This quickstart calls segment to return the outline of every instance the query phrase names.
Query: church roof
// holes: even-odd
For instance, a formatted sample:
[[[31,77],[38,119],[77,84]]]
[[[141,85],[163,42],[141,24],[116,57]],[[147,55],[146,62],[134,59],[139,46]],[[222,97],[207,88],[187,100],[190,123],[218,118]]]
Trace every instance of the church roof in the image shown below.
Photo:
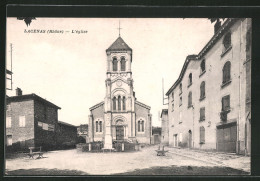
[[[118,37],[116,40],[106,51],[117,51],[124,50],[128,51],[126,50],[132,51],[132,50],[124,41],[121,37]]]

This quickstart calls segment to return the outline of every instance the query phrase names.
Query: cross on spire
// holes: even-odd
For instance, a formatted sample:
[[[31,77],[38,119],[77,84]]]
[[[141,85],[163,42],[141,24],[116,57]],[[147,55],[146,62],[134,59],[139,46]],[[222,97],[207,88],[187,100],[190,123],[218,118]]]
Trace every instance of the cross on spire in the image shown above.
[[[123,29],[121,28],[120,27],[120,20],[119,23],[119,28],[117,28],[119,31],[119,38],[120,36],[120,29]]]

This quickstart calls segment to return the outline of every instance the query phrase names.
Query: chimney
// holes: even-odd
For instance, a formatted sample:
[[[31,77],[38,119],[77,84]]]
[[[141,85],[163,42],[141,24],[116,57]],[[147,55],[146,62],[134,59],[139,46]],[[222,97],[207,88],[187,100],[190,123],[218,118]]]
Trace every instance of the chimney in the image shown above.
[[[216,32],[220,29],[221,25],[221,23],[218,19],[214,26],[214,34],[216,34]]]
[[[16,92],[16,96],[21,96],[22,94],[22,90],[21,89],[17,87]]]

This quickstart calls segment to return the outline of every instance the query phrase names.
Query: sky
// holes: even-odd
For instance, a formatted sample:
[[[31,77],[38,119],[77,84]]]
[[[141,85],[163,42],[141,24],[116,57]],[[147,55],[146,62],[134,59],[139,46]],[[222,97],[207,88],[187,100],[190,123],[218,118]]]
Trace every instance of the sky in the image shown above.
[[[106,91],[105,87],[106,71],[106,50],[119,36],[118,28],[120,19],[121,33],[121,37],[133,50],[132,70],[134,82],[134,90],[136,94],[137,100],[147,105],[151,106],[152,122],[153,126],[160,126],[159,112],[163,108],[168,108],[162,102],[162,77],[164,80],[164,94],[169,89],[178,78],[187,55],[199,53],[213,35],[214,31],[214,25],[206,18],[202,19],[164,18],[105,18],[37,18],[27,27],[24,21],[13,18],[7,18],[6,67],[10,70],[10,43],[13,44],[12,58],[13,66],[13,91],[7,91],[7,95],[14,96],[16,87],[22,88],[23,94],[29,94],[34,93],[62,108],[58,112],[58,120],[75,125],[86,124],[88,123],[89,108],[94,105],[104,100]],[[24,33],[29,30],[63,30],[64,34],[58,33]],[[71,31],[83,30],[87,33],[76,34]],[[5,86],[10,87],[10,83],[8,80]]]

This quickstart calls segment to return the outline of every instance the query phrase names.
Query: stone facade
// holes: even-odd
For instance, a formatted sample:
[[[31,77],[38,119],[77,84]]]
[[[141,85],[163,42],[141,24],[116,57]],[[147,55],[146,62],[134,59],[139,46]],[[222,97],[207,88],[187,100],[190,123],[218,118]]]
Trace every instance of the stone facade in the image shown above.
[[[125,43],[121,37],[120,37],[106,50],[107,56],[107,68],[106,72],[107,78],[105,81],[106,85],[106,95],[104,101],[90,108],[89,125],[89,137],[90,141],[100,141],[104,142],[104,147],[109,149],[112,148],[112,141],[130,140],[136,142],[150,144],[151,140],[151,127],[152,121],[150,111],[150,107],[138,101],[133,90],[133,83],[131,67],[132,61],[132,49]]]
[[[180,75],[178,79],[168,91],[167,93],[169,104],[168,110],[169,122],[169,145],[176,146],[214,150],[226,152],[235,152],[241,154],[247,153],[251,146],[250,142],[251,128],[251,112],[250,108],[251,98],[251,66],[251,39],[246,36],[251,36],[251,19],[234,19],[226,19],[224,23],[198,55],[191,55],[187,57]],[[250,118],[246,117],[250,114]]]
[[[161,127],[162,131],[161,136],[161,143],[165,145],[168,145],[169,143],[169,126],[168,113],[168,109],[163,109],[161,113]]]
[[[58,123],[58,109],[62,109],[61,108],[46,100],[34,94],[23,95],[19,94],[19,95],[11,97],[6,97],[6,142],[7,150],[14,151],[20,150],[24,150],[28,151],[28,147],[37,147],[42,146],[43,150],[55,149],[57,146],[61,145],[65,142],[68,142],[68,135],[74,135],[71,137],[75,137],[76,142],[77,132],[76,127],[72,126],[76,129],[72,130],[67,128],[68,126],[61,125],[61,123]],[[60,131],[62,127],[63,131]]]

